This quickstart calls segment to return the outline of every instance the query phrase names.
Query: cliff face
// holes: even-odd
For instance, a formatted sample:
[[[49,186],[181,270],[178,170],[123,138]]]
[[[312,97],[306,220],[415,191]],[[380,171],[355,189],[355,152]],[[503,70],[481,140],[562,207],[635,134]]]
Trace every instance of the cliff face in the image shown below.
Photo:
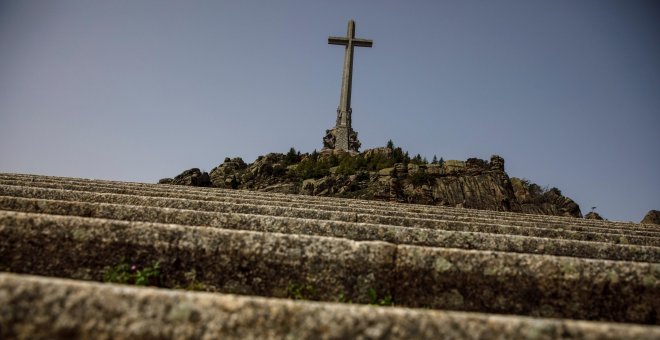
[[[206,186],[311,195],[369,199],[492,210],[581,217],[580,207],[569,198],[562,196],[558,189],[545,190],[525,180],[510,178],[504,170],[504,160],[498,156],[492,156],[489,162],[481,159],[471,158],[466,161],[446,161],[429,164],[422,162],[397,162],[396,150],[389,148],[377,148],[355,155],[327,152],[299,155],[270,154],[259,157],[253,164],[247,164],[240,158],[227,159],[207,175],[198,169],[190,169],[173,179],[163,179],[159,183]]]

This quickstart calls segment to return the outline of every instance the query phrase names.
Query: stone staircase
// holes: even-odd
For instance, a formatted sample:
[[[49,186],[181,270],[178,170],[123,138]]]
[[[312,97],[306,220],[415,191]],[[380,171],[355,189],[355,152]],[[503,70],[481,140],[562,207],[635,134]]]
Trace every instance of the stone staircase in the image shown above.
[[[320,197],[16,174],[0,174],[0,338],[178,337],[339,338],[611,338],[660,339],[660,228],[650,225]],[[147,280],[161,288],[109,283],[124,277],[146,273],[149,267],[156,273]]]

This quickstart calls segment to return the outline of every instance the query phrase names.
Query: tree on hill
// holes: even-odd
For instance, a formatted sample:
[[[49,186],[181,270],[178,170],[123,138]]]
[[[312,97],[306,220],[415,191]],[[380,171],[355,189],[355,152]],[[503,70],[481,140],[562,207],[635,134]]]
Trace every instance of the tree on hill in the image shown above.
[[[397,148],[393,149],[392,156],[393,163],[401,163],[405,162],[405,156],[403,150],[399,147],[395,147]]]
[[[298,162],[299,160],[300,152],[298,152],[294,149],[296,148],[291,147],[287,154],[285,155],[284,159],[284,163],[288,165],[294,164]]]
[[[390,139],[387,143],[386,147],[392,150],[394,149],[394,145],[392,140]]]

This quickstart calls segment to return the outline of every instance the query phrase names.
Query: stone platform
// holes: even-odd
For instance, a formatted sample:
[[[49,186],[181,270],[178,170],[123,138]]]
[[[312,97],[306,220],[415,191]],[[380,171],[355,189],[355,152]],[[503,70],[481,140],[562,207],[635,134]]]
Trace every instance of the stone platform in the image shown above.
[[[0,338],[142,337],[223,337],[420,338],[660,338],[660,228],[651,225],[367,201],[229,190],[0,173],[0,283]],[[157,289],[107,283],[109,271],[123,263],[142,269],[158,263]]]

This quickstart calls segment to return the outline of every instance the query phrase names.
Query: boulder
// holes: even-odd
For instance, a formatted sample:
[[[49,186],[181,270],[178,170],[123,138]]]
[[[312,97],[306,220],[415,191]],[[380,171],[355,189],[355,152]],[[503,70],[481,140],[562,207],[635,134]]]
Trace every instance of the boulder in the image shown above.
[[[158,182],[164,181],[169,184],[184,185],[206,187],[211,185],[210,175],[206,172],[202,172],[199,168],[193,168],[182,172],[169,182],[168,179],[164,179]]]
[[[391,168],[385,168],[378,171],[378,175],[381,176],[385,177],[386,176],[391,176],[394,168],[390,167]]]
[[[660,211],[656,210],[650,210],[645,216],[640,223],[660,225]]]
[[[504,171],[504,159],[498,155],[492,155],[490,161],[490,170],[495,171]]]
[[[412,175],[420,171],[422,171],[422,166],[417,164],[409,163],[407,166],[407,170],[408,174]]]
[[[174,184],[174,179],[170,178],[163,178],[158,181],[158,184]]]
[[[587,219],[600,220],[604,220],[599,214],[593,211],[587,213],[584,218]]]
[[[429,164],[427,167],[427,173],[430,175],[436,175],[438,176],[443,174],[443,169],[441,165],[435,164]]]
[[[476,158],[469,158],[465,163],[466,173],[469,175],[476,175],[481,173],[489,169],[488,163],[484,160],[483,160]]]
[[[236,172],[243,170],[247,168],[247,164],[239,157],[232,158],[226,157],[223,163],[212,170],[209,175],[212,186],[217,187],[231,187],[236,185],[232,180],[236,181]],[[232,185],[227,185],[227,183],[232,183]]]
[[[403,176],[407,175],[408,171],[408,167],[403,163],[397,163],[395,164],[394,165],[394,174],[397,176]]]
[[[460,174],[464,172],[466,166],[464,161],[452,160],[448,160],[444,161],[443,166],[444,173],[451,175],[456,175]]]
[[[389,148],[385,147],[381,147],[377,148],[374,148],[366,150],[361,155],[365,158],[369,158],[377,156],[386,157],[390,157],[392,154],[393,150]]]

